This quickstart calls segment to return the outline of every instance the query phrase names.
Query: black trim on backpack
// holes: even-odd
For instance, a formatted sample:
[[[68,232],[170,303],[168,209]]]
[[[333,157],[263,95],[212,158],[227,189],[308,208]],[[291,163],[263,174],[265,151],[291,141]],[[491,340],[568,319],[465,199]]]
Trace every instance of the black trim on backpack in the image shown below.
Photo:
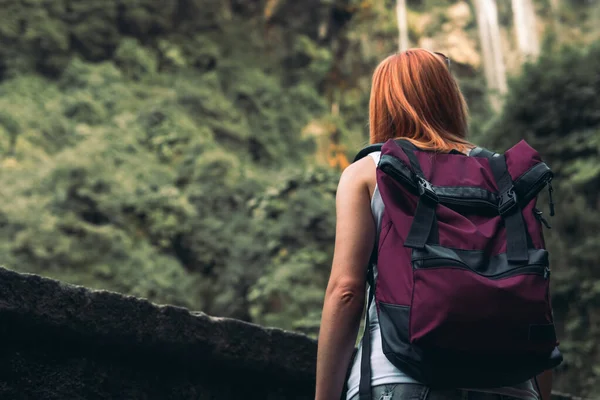
[[[526,381],[541,371],[554,368],[562,362],[562,356],[557,348],[549,355],[531,355],[525,358],[520,358],[520,363],[516,364],[513,355],[499,355],[494,357],[496,363],[490,364],[488,355],[467,355],[463,352],[432,349],[426,352],[419,348],[409,344],[408,322],[411,311],[410,307],[384,303],[378,301],[383,354],[398,368],[421,383],[435,389],[454,389],[462,387],[477,389],[515,385]],[[542,334],[551,336],[550,328],[541,328],[547,331]],[[542,335],[536,331],[540,328],[533,328],[535,335]]]
[[[554,324],[533,324],[529,326],[529,341],[557,341],[555,326]]]
[[[423,383],[423,379],[417,379],[421,376],[423,355],[422,351],[418,347],[410,345],[409,334],[410,306],[405,306],[386,303],[379,301],[379,312],[380,326],[382,338],[382,350],[385,356],[399,369],[398,365],[402,366],[401,371]],[[392,328],[383,332],[386,326]],[[384,335],[389,340],[383,340]]]
[[[540,162],[519,177],[514,182],[515,191],[519,197],[519,202],[522,204],[526,204],[542,190],[542,188],[551,182],[553,178],[553,173],[546,163]]]
[[[431,245],[427,244],[424,250],[414,249],[412,252],[412,265],[414,269],[423,269],[452,266],[456,268],[466,269],[489,279],[501,279],[520,274],[526,273],[536,274],[544,276],[549,265],[548,252],[543,249],[538,249],[532,248],[528,249],[529,261],[526,265],[516,267],[507,263],[507,254],[504,253],[492,256],[487,256],[483,251],[477,250],[468,250],[452,249],[436,245]]]
[[[455,187],[441,186],[431,186],[438,198],[440,204],[453,208],[468,207],[475,210],[498,212],[499,197],[496,193],[477,187],[459,186]],[[545,163],[541,161],[514,181],[514,191],[520,206],[524,206],[544,188],[553,179],[553,173]],[[390,155],[382,155],[379,164],[379,168],[388,175],[402,184],[414,194],[419,195],[419,186],[415,183],[418,179],[409,166],[400,160]]]

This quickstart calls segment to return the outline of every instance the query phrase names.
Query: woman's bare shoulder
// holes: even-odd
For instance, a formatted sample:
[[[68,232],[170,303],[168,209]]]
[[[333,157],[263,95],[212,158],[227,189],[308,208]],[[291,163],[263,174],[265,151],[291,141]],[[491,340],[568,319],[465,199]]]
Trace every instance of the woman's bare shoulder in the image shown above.
[[[371,194],[375,184],[375,172],[376,166],[371,157],[364,157],[345,168],[341,176],[338,190],[343,190],[348,188],[359,189],[367,189]]]

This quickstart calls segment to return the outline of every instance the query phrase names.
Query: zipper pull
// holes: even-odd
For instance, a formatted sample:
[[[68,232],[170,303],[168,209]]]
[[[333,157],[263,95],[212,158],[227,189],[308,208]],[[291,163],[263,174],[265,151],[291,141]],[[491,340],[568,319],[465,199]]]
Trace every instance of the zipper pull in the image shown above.
[[[551,229],[551,225],[548,222],[543,216],[543,212],[539,210],[536,208],[534,208],[535,217],[548,229]]]
[[[550,206],[550,216],[554,216],[555,214],[555,207],[554,202],[552,197],[553,189],[552,184],[550,179],[548,182],[549,206]]]
[[[551,274],[550,268],[547,265],[544,270],[544,279],[549,279],[549,278]]]

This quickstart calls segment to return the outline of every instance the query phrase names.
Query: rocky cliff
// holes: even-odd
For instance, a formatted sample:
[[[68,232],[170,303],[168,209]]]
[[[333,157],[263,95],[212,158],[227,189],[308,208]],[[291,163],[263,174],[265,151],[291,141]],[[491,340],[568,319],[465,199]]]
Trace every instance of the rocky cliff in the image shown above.
[[[156,305],[145,300],[104,291],[95,291],[30,274],[23,274],[0,268],[0,398],[9,400],[28,399],[44,400],[81,399],[178,399],[311,399],[313,395],[316,351],[316,342],[302,335],[277,329],[269,329],[232,319],[211,317],[179,307]],[[553,400],[577,400],[571,396],[555,393]]]
[[[316,343],[304,336],[276,329],[267,329],[232,319],[216,318],[172,306],[157,306],[148,301],[104,291],[94,291],[29,274],[20,274],[0,268],[0,339],[3,345],[0,354],[0,399],[15,399],[198,399],[212,398],[229,399],[248,398],[267,399],[310,399],[313,390]]]

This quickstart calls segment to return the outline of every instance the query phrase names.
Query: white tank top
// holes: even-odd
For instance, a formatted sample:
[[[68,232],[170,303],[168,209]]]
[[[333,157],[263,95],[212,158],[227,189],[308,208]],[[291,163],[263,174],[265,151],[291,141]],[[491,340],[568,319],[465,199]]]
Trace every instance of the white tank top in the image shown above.
[[[377,311],[374,301],[368,311],[369,319],[369,327],[371,334],[371,355],[370,355],[372,375],[371,386],[406,383],[420,383],[398,369],[384,356],[382,349],[382,343]],[[524,400],[540,400],[531,380],[511,387],[507,387],[492,389],[478,389],[475,391],[499,394],[509,396]],[[360,363],[362,351],[362,342],[354,359],[348,381],[347,399],[350,399],[358,393],[360,377]],[[374,219],[376,223],[377,241],[381,225],[381,221],[384,209],[384,205],[379,191],[376,184],[371,203],[371,208]],[[380,152],[374,152],[369,154],[377,165],[380,158]],[[373,265],[374,276],[377,277],[377,267]]]

